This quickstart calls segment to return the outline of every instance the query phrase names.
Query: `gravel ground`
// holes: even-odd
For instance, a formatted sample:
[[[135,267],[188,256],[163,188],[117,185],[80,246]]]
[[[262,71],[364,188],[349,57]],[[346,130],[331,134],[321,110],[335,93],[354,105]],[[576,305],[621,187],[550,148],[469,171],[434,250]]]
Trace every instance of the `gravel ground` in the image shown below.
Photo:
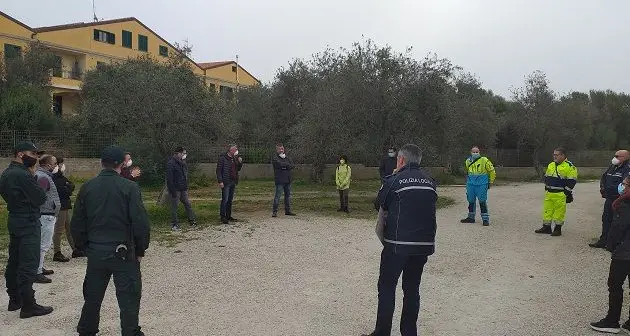
[[[174,248],[152,246],[142,264],[144,281],[141,323],[147,335],[329,335],[350,336],[371,331],[374,325],[380,245],[373,234],[373,221],[315,218],[306,216],[271,218],[251,215],[238,225],[185,233],[190,239]],[[541,185],[530,184],[495,187],[490,192],[491,226],[460,224],[459,220],[466,211],[464,188],[444,188],[439,192],[457,199],[458,205],[438,212],[437,253],[428,260],[421,288],[422,309],[419,322],[422,335],[593,335],[587,324],[600,318],[606,312],[609,256],[604,250],[591,250],[586,244],[599,233],[602,201],[599,196],[597,183],[584,183],[577,186],[576,201],[569,209],[563,237],[540,236],[532,232],[539,226],[543,192]],[[6,313],[7,296],[0,294],[0,335],[71,335],[75,329],[82,303],[81,287],[85,269],[85,260],[73,260],[68,264],[46,263],[56,271],[52,284],[36,285],[38,302],[55,306],[54,314],[44,317],[20,320],[17,313]],[[101,313],[101,335],[118,335],[118,309],[111,283]],[[401,291],[399,292],[396,319],[400,316]]]

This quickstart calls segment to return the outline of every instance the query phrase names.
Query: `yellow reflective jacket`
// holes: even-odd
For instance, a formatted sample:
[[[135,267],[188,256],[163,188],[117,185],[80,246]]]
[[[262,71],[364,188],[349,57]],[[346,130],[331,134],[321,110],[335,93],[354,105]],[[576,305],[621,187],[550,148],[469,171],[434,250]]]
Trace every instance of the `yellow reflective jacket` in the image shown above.
[[[549,192],[555,193],[564,192],[572,192],[577,182],[578,174],[577,169],[570,161],[566,160],[559,164],[552,162],[548,165],[545,175],[545,189]]]

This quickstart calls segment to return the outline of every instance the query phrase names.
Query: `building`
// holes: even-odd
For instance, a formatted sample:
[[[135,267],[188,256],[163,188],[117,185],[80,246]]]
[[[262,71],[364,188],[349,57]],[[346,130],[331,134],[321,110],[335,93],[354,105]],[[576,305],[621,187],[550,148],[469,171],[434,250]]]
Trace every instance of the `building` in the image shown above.
[[[51,83],[54,111],[60,115],[72,115],[76,113],[80,98],[82,80],[86,71],[93,69],[102,63],[118,62],[148,54],[158,60],[165,59],[178,51],[175,47],[137,19],[133,17],[86,23],[77,23],[46,27],[32,28],[0,11],[0,43],[3,47],[4,57],[16,57],[33,41],[39,41],[60,58],[61,68],[51,70]],[[210,88],[228,97],[240,87],[259,85],[260,81],[239,65],[233,61],[203,63],[199,64],[187,57],[193,72],[202,77]]]

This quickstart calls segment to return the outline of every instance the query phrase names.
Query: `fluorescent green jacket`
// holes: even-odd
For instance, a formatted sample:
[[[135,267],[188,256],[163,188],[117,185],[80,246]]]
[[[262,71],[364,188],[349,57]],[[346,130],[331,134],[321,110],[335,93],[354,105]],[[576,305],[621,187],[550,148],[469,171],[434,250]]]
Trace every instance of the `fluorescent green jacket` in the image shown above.
[[[351,169],[349,165],[345,164],[341,165],[338,165],[337,169],[336,170],[336,181],[337,189],[340,190],[345,190],[349,189],[351,180]]]

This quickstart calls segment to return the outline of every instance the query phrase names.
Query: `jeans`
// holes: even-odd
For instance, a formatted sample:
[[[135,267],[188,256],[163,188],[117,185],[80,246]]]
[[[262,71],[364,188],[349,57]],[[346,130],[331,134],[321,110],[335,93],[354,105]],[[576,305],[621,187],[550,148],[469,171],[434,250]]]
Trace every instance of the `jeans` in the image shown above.
[[[604,206],[602,216],[602,232],[600,237],[599,242],[605,245],[607,241],[610,228],[613,218],[613,213],[612,204],[615,199],[606,198]]]
[[[278,210],[280,197],[284,192],[284,203],[285,213],[289,213],[291,210],[290,202],[291,198],[290,199],[291,191],[291,184],[275,184],[275,195],[273,205],[273,211],[275,214]]]
[[[623,302],[623,285],[625,281],[630,275],[630,260],[618,260],[612,259],[611,261],[608,281],[609,297],[609,309],[606,318],[609,321],[618,323],[621,317],[621,314]]]
[[[222,197],[220,209],[220,215],[222,219],[224,218],[228,219],[232,217],[232,204],[235,192],[236,184],[232,184],[230,185],[225,185],[222,189]]]
[[[347,210],[348,208],[348,203],[349,189],[344,189],[346,190],[339,190],[340,202],[340,208],[343,210]]]
[[[61,244],[62,236],[64,232],[68,242],[73,251],[75,250],[75,246],[71,235],[70,226],[70,221],[69,210],[61,210],[58,215],[55,225],[53,239],[54,253],[61,252]]]
[[[57,219],[56,216],[42,215],[40,218],[41,228],[41,232],[40,257],[38,269],[36,274],[42,274],[43,270],[44,259],[46,254],[52,245],[55,225]]]
[[[184,191],[178,191],[170,195],[171,199],[171,209],[172,225],[176,225],[179,223],[178,216],[178,207],[180,201],[183,204],[187,213],[187,217],[190,222],[195,221],[195,215],[191,207],[191,203],[188,196],[188,191],[186,190]]]
[[[395,305],[395,293],[399,277],[402,272],[402,287],[404,295],[402,313],[400,324],[400,329],[402,336],[417,336],[417,320],[419,312],[420,304],[419,288],[424,265],[426,264],[428,257],[423,255],[405,255],[395,254],[392,247],[386,245],[381,253],[380,274],[378,282],[378,306],[377,319],[375,331],[375,336],[390,336]]]

